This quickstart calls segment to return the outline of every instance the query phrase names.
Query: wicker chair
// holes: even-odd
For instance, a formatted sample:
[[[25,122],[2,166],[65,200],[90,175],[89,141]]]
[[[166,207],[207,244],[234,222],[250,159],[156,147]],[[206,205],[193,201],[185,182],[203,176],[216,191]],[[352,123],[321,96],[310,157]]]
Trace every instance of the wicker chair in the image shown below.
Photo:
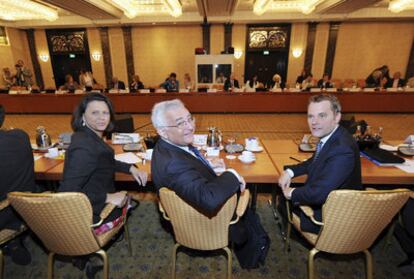
[[[26,230],[26,226],[22,225],[20,229],[19,230],[15,230],[7,229],[0,230],[0,247],[4,244],[13,239],[20,234]],[[3,278],[3,256],[2,249],[0,249],[0,278]],[[7,199],[0,202],[0,211],[10,206],[8,201]]]
[[[101,213],[101,221],[96,224],[92,224],[92,208],[89,199],[82,193],[69,192],[65,193],[42,193],[38,194],[18,192],[13,192],[8,194],[8,199],[17,212],[21,215],[31,230],[38,236],[49,251],[48,262],[48,278],[53,278],[53,259],[55,254],[70,256],[77,256],[88,255],[94,253],[99,254],[103,259],[104,268],[103,266],[104,278],[108,278],[109,266],[106,252],[102,249],[121,228],[125,225],[125,236],[128,241],[130,253],[131,251],[128,232],[126,225],[126,218],[117,226],[105,233],[98,235],[95,234],[93,228],[99,226],[103,221],[116,206],[108,204]]]
[[[373,279],[372,257],[368,249],[383,230],[391,221],[408,199],[410,195],[410,191],[406,189],[399,189],[389,191],[369,191],[337,190],[330,193],[322,210],[322,222],[316,221],[313,217],[313,212],[311,208],[307,206],[301,206],[302,211],[316,224],[321,226],[320,234],[315,234],[301,231],[300,226],[300,219],[297,215],[293,214],[291,220],[294,227],[315,247],[309,252],[308,265],[308,278],[314,279],[314,257],[319,251],[335,254],[351,254],[360,252],[364,252],[367,266],[366,273],[366,278]]]
[[[250,195],[247,189],[242,193],[237,204],[237,196],[233,195],[223,206],[215,216],[210,218],[204,215],[185,202],[172,191],[163,187],[160,191],[160,210],[163,214],[164,218],[172,222],[176,243],[173,249],[172,260],[172,278],[175,278],[176,255],[178,247],[183,246],[193,249],[202,250],[209,250],[224,249],[227,254],[228,260],[227,277],[231,279],[232,267],[232,255],[231,251],[228,247],[229,241],[228,242],[229,225],[236,223],[243,214],[248,204]],[[237,219],[231,220],[236,209]]]

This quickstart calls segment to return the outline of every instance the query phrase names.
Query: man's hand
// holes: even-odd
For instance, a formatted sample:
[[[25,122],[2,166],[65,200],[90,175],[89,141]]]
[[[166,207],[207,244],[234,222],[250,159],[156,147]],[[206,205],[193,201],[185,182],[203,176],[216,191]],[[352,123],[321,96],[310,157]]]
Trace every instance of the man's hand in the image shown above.
[[[145,186],[147,182],[148,176],[147,172],[139,170],[139,169],[134,166],[131,166],[129,171],[133,176],[136,181],[142,186]]]
[[[108,193],[106,199],[106,203],[110,203],[113,204],[118,207],[122,207],[125,203],[127,199],[127,192],[125,191],[120,191],[122,192]]]
[[[278,183],[282,190],[283,191],[290,186],[291,182],[291,177],[287,171],[285,170],[279,178]]]
[[[244,192],[246,187],[246,183],[243,177],[241,175],[239,179],[240,185],[240,192]]]
[[[295,188],[287,187],[283,188],[282,189],[283,193],[286,199],[288,200],[292,199],[291,198],[292,193]]]

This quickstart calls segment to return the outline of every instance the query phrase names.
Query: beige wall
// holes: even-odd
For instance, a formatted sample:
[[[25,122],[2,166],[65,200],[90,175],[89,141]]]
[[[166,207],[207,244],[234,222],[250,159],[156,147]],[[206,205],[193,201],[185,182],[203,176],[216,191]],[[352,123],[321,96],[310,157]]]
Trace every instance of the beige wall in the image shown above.
[[[34,34],[35,38],[37,57],[41,69],[44,85],[46,89],[48,87],[55,88],[55,84],[53,70],[51,62],[50,55],[47,43],[46,33],[43,29],[41,30],[36,30]],[[42,55],[40,54],[45,54],[49,56],[49,60],[45,62],[39,59],[39,55]]]
[[[306,48],[308,29],[308,23],[295,23],[291,25],[291,31],[290,46],[288,62],[287,82],[290,86],[294,86],[297,77],[301,72],[304,67],[304,61]],[[294,48],[302,49],[302,53],[297,59],[293,56],[292,52]]]
[[[95,61],[92,57],[92,54],[96,52],[102,55],[102,51],[102,47],[99,30],[96,28],[88,28],[87,31],[89,50],[91,56],[90,58],[93,75],[96,81],[101,84],[104,85],[106,84],[105,73],[104,65],[102,56],[101,57],[99,61]]]
[[[210,54],[213,55],[219,55],[224,49],[224,28],[223,24],[215,24],[211,26],[210,33]],[[201,33],[201,28],[200,31]]]
[[[245,50],[246,44],[246,25],[244,24],[235,24],[233,25],[232,34],[232,45],[235,49],[236,50],[242,50],[242,54],[241,58],[237,59],[234,59],[234,72],[236,79],[240,81],[238,82],[243,82],[244,80],[245,58],[246,48]]]
[[[382,23],[344,23],[340,25],[336,47],[336,51],[332,78],[338,78],[342,79],[349,78],[361,78],[365,79],[372,71],[375,68],[385,64],[389,66],[391,74],[397,71],[401,71],[404,76],[414,35],[414,23],[406,22],[402,23],[392,22],[386,22]]]
[[[112,68],[112,75],[118,77],[118,79],[124,81],[127,85],[128,81],[127,70],[126,62],[125,49],[123,37],[123,33],[121,28],[109,28],[108,31],[111,58]],[[106,78],[110,79],[113,77],[108,77]]]
[[[7,36],[8,34],[9,45],[5,46],[1,45],[0,48],[0,67],[1,71],[4,67],[9,67],[12,73],[15,73],[15,69],[14,65],[16,64],[17,60],[22,59],[27,67],[33,71],[32,63],[31,62],[27,39],[26,36],[25,31],[13,28],[6,28]],[[3,81],[1,77],[0,85],[3,85]],[[35,78],[33,75],[33,81]]]
[[[319,23],[317,26],[315,40],[314,51],[312,63],[312,73],[315,79],[320,79],[324,72],[327,50],[329,34],[329,23]]]
[[[202,33],[201,26],[197,24],[188,26],[164,26],[136,27],[132,28],[132,33],[135,71],[140,77],[146,87],[155,86],[159,86],[172,71],[177,74],[178,80],[182,82],[185,73],[189,73],[195,82],[195,76],[194,67],[195,59],[194,50],[198,47],[202,47]]]

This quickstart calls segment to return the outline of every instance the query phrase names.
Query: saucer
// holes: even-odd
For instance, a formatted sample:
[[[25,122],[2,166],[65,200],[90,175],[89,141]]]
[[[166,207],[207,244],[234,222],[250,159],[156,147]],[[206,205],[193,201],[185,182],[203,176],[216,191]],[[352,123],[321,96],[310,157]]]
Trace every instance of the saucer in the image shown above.
[[[256,148],[247,148],[246,146],[245,150],[253,152],[261,152],[265,149],[261,146],[257,146]]]
[[[204,151],[207,151],[208,146],[206,145],[205,145],[200,148]],[[222,145],[220,145],[219,149],[220,151],[224,149],[224,146]]]
[[[253,162],[257,159],[253,158],[246,159],[244,156],[240,155],[237,157],[241,162],[248,164]]]

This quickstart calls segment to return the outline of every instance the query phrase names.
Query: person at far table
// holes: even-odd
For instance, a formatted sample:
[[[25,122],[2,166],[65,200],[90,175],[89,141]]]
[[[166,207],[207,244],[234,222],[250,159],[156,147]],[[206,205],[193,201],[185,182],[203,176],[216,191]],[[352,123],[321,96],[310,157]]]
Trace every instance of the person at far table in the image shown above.
[[[308,73],[306,77],[303,81],[301,85],[302,92],[303,91],[308,91],[316,86],[314,81],[313,79],[313,75],[310,73]]]
[[[86,91],[91,91],[93,88],[95,82],[92,74],[90,71],[82,70],[81,69],[79,77],[79,81],[80,87]]]
[[[308,75],[306,70],[304,69],[302,69],[301,74],[297,77],[296,81],[296,85],[297,84],[301,85],[304,80],[306,79],[307,75]]]
[[[226,79],[225,83],[224,84],[224,90],[227,91],[233,91],[235,87],[236,88],[239,88],[239,83],[237,79],[235,79],[234,73],[231,73],[230,77]]]
[[[223,71],[222,73],[221,71],[216,79],[216,83],[220,84],[224,84],[226,80],[226,76],[225,78]]]
[[[21,60],[18,60],[16,65],[15,66],[16,71],[15,78],[15,85],[20,86],[29,87],[33,85],[32,74],[31,70],[25,66],[23,60],[19,59]]]
[[[190,90],[188,91],[193,91],[194,89],[194,85],[192,81],[189,73],[185,73],[184,78],[184,83],[183,81],[184,88]]]
[[[152,157],[151,166],[153,182],[157,191],[162,187],[166,187],[172,190],[185,201],[208,216],[214,216],[228,199],[239,191],[244,191],[246,183],[243,178],[234,169],[228,169],[219,175],[216,174],[210,164],[192,144],[195,130],[195,119],[180,100],[176,99],[174,100],[161,102],[156,104],[152,110],[151,120],[160,137],[155,146]]]
[[[15,82],[15,78],[12,74],[10,68],[6,67],[2,69],[2,76],[3,82],[6,88],[8,88],[12,87]]]
[[[178,92],[179,90],[179,81],[175,78],[177,77],[176,73],[172,72],[166,80],[161,86],[166,89],[167,92]]]
[[[271,85],[269,89],[272,91],[272,90],[279,89],[283,89],[285,86],[284,82],[282,80],[281,76],[279,74],[275,74],[272,79]]]
[[[68,74],[65,77],[65,83],[60,88],[60,90],[66,90],[72,93],[76,90],[80,88],[78,83],[73,79],[72,75]]]
[[[352,136],[346,129],[338,125],[341,118],[341,106],[336,97],[332,95],[323,94],[313,96],[309,99],[307,116],[308,118],[308,123],[312,136],[319,138],[320,140],[315,153],[310,159],[296,165],[284,166],[284,171],[281,175],[278,182],[283,192],[285,198],[292,201],[293,207],[293,211],[299,213],[301,230],[315,233],[319,232],[320,227],[313,223],[299,208],[300,205],[309,205],[314,211],[314,216],[316,220],[321,221],[322,217],[322,207],[331,191],[338,189],[349,189],[362,190],[360,157],[358,147]],[[303,186],[295,188],[291,187],[291,179],[300,175],[307,175],[307,179]]]
[[[144,85],[140,80],[140,79],[139,75],[134,75],[132,79],[132,83],[130,85],[130,90],[132,91],[136,91],[140,89],[144,89]]]
[[[405,81],[402,77],[401,79],[401,73],[397,71],[397,72],[394,73],[393,78],[388,80],[385,87],[388,88],[396,88],[405,86]]]
[[[147,173],[136,168],[135,166],[115,160],[114,155],[114,151],[103,139],[104,135],[112,130],[114,126],[114,112],[111,101],[106,96],[99,93],[88,93],[81,101],[73,113],[71,124],[74,132],[71,138],[71,143],[65,155],[63,179],[58,190],[60,192],[77,192],[84,193],[88,198],[91,204],[93,213],[93,223],[97,224],[100,220],[100,213],[108,202],[118,207],[111,212],[107,218],[102,221],[102,225],[94,228],[96,234],[101,234],[106,232],[107,228],[111,228],[117,225],[127,211],[122,208],[129,205],[125,204],[127,200],[126,191],[117,191],[114,184],[115,172],[130,173],[140,185],[145,186],[147,179]],[[81,269],[85,268],[86,260],[81,258],[74,261],[74,264]],[[93,270],[97,271],[96,266],[89,264],[86,271],[88,276]]]
[[[245,85],[246,91],[253,91],[261,86],[261,84],[258,80],[258,75],[256,74],[254,74],[246,83]]]
[[[125,90],[125,84],[124,82],[119,80],[115,75],[112,79],[111,85],[111,89],[118,89]]]
[[[34,160],[29,137],[23,130],[17,129],[8,130],[0,129],[0,197],[0,201],[6,200],[8,193],[14,191],[37,192],[38,188],[35,183]],[[31,261],[31,256],[29,252],[24,246],[20,236],[7,244],[3,249],[4,255],[10,255],[13,262],[20,265],[28,265]],[[17,215],[10,206],[0,211],[0,230],[6,229],[19,230],[23,223],[22,219]],[[0,104],[0,128],[1,128],[5,118],[5,108]]]
[[[333,88],[333,85],[330,79],[330,75],[326,73],[325,73],[322,78],[322,79],[319,80],[317,84],[318,88],[325,89],[329,88]]]

